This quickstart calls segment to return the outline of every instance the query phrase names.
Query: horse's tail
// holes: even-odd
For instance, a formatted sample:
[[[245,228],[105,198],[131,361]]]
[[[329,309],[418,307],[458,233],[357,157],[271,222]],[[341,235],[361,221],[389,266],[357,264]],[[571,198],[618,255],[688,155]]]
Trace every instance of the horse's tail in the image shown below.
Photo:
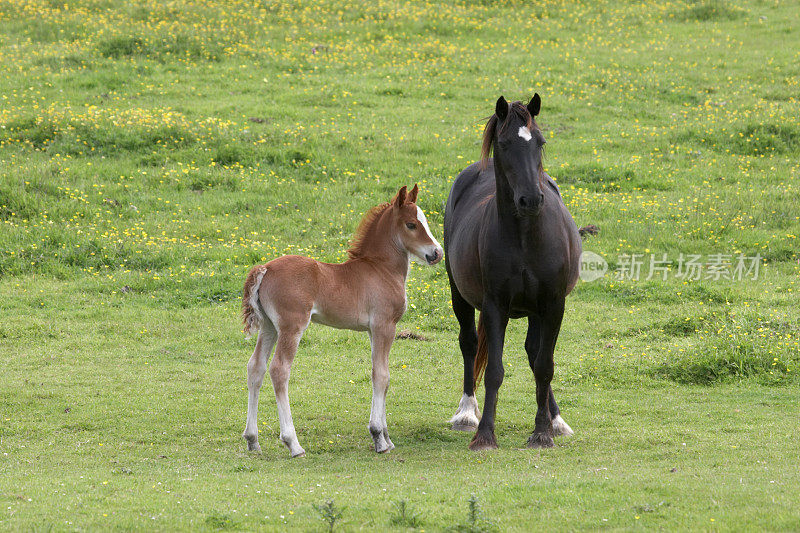
[[[258,332],[264,319],[264,314],[259,302],[259,289],[263,278],[267,270],[266,265],[259,265],[252,268],[248,274],[243,288],[242,305],[242,318],[244,326],[244,333],[248,339]]]
[[[477,328],[477,335],[478,339],[476,356],[474,364],[474,390],[477,390],[488,362],[488,352],[487,339],[482,314],[482,312],[479,317]]]

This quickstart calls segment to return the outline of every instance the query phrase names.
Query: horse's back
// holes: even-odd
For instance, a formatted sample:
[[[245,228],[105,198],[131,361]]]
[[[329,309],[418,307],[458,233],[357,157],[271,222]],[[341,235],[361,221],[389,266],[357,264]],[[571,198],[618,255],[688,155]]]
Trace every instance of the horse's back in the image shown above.
[[[456,177],[447,200],[445,212],[445,218],[454,216],[458,212],[473,208],[477,202],[479,198],[494,195],[495,189],[495,182],[492,162],[490,158],[484,167],[478,162],[474,163],[465,169]],[[447,232],[447,226],[445,222],[445,232]]]

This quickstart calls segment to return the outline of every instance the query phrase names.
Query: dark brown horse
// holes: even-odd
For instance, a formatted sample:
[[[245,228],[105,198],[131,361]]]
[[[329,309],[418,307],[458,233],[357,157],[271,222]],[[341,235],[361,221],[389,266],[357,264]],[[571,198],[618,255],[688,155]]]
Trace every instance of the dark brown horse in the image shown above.
[[[457,412],[451,420],[454,429],[477,431],[470,444],[472,450],[497,448],[494,432],[497,394],[504,375],[502,356],[505,332],[509,319],[527,317],[528,329],[525,347],[536,382],[537,411],[534,431],[528,442],[528,447],[552,447],[554,435],[569,435],[573,432],[562,419],[551,388],[554,366],[553,355],[563,316],[566,295],[572,290],[578,280],[581,243],[577,227],[562,200],[557,185],[542,169],[544,137],[534,120],[540,109],[541,99],[536,93],[527,106],[518,101],[510,104],[501,96],[485,128],[481,161],[466,168],[455,180],[447,202],[444,223],[445,260],[451,288],[453,309],[460,325],[459,341],[464,361],[464,392]],[[474,394],[480,375],[485,368],[486,394],[482,419]],[[475,308],[481,311],[477,332],[475,325]]]

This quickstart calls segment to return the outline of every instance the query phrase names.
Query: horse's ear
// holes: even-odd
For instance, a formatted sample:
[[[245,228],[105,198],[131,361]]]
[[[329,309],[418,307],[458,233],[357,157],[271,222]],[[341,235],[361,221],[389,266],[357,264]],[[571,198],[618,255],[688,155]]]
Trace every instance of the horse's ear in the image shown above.
[[[418,194],[418,184],[415,184],[411,191],[408,193],[407,202],[408,203],[416,203],[417,198]]]
[[[399,190],[392,203],[395,207],[400,207],[406,202],[407,194],[407,187],[403,185]]]
[[[504,97],[500,96],[496,103],[496,108],[495,113],[501,123],[505,120],[508,114],[508,104]]]
[[[535,94],[527,105],[527,108],[531,116],[534,117],[538,115],[540,111],[541,105],[541,99],[537,92]]]

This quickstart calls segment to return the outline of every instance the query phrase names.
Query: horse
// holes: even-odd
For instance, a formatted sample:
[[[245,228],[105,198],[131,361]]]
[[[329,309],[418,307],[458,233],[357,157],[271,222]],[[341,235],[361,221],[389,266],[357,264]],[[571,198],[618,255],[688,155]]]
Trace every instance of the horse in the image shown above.
[[[498,389],[503,382],[504,370],[502,360],[505,332],[509,319],[527,318],[528,326],[525,349],[535,379],[537,408],[534,430],[527,443],[529,448],[553,447],[553,436],[574,434],[562,417],[551,388],[554,366],[553,355],[563,316],[566,297],[574,287],[579,275],[581,240],[575,223],[563,202],[557,185],[543,169],[542,160],[545,139],[534,118],[540,112],[541,98],[536,93],[527,105],[517,101],[509,104],[501,95],[484,129],[481,160],[464,169],[455,180],[446,203],[444,223],[445,262],[450,284],[453,310],[460,326],[459,342],[464,364],[463,394],[456,413],[450,420],[453,430],[477,430],[469,445],[471,451],[498,448],[494,431]],[[484,369],[486,391],[482,418],[474,394]],[[476,331],[475,309],[481,311]]]
[[[407,303],[405,287],[411,259],[433,266],[443,257],[442,248],[432,235],[424,213],[416,204],[418,189],[416,184],[410,192],[403,186],[390,202],[375,206],[365,214],[348,251],[348,260],[340,264],[323,263],[306,257],[294,255],[283,256],[251,269],[243,288],[242,313],[245,335],[258,334],[255,349],[247,365],[248,407],[244,437],[250,451],[259,451],[257,419],[259,393],[272,349],[277,345],[269,369],[277,403],[281,441],[289,448],[292,458],[306,455],[296,436],[288,399],[288,384],[291,368],[301,337],[311,321],[336,328],[368,331],[371,343],[373,396],[368,428],[373,440],[376,453],[385,453],[394,448],[387,429],[385,403],[389,381],[388,358],[398,322],[406,310]]]

